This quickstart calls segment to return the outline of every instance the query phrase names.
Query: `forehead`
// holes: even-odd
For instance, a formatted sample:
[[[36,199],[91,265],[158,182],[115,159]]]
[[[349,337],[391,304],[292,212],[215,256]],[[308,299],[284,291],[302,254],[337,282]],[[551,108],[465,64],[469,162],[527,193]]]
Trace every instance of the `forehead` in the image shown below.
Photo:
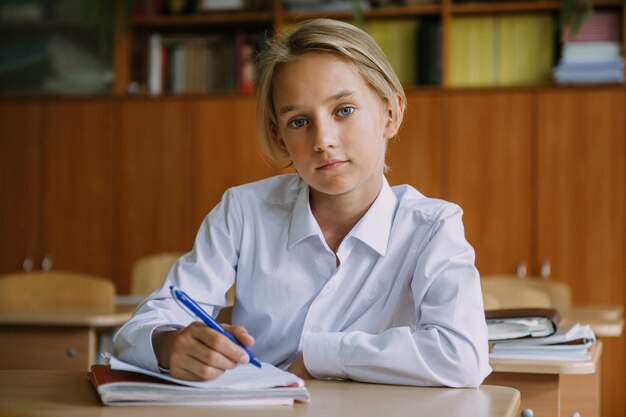
[[[368,83],[364,80],[355,64],[343,57],[337,54],[316,51],[307,53],[296,57],[290,61],[277,67],[273,78],[272,89],[274,99],[301,94],[319,94],[348,88],[354,90],[367,89],[373,91]]]

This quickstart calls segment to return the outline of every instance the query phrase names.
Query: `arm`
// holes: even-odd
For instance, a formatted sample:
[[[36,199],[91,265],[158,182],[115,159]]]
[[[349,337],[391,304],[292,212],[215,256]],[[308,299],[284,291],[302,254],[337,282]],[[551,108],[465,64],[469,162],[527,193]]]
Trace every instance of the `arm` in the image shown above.
[[[216,346],[224,357],[214,357],[209,362],[222,370],[241,361],[242,350],[222,336],[204,326],[192,325],[193,318],[177,305],[169,293],[169,285],[176,285],[191,293],[207,312],[215,316],[221,307],[226,305],[226,293],[233,283],[235,278],[241,232],[240,211],[231,192],[227,192],[222,201],[204,220],[197,235],[193,250],[177,261],[169,273],[163,286],[152,294],[140,305],[131,318],[115,335],[113,348],[114,354],[124,360],[158,372],[159,366],[168,368],[172,365],[170,361],[174,355],[174,368],[179,368],[176,364],[180,362],[179,352],[206,347]],[[240,340],[245,344],[250,344],[252,340],[242,333]],[[215,374],[206,369],[199,372],[205,376]],[[180,372],[173,369],[174,374]]]
[[[487,334],[478,272],[474,266],[474,251],[465,240],[460,208],[448,205],[433,223],[431,234],[419,252],[411,284],[417,326],[392,327],[379,334],[370,334],[358,331],[310,334],[303,343],[303,356],[306,367],[313,376],[318,378],[335,377],[371,382],[431,386],[471,387],[478,386],[489,373]]]

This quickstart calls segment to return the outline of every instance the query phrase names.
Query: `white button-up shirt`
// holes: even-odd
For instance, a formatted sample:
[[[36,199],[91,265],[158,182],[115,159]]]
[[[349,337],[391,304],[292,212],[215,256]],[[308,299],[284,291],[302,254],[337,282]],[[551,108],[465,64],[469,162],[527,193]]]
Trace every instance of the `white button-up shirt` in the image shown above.
[[[151,343],[151,333],[159,326],[184,327],[193,319],[170,298],[169,285],[179,286],[214,316],[226,303],[226,292],[236,282],[236,299],[232,314],[234,323],[245,326],[256,339],[251,349],[259,360],[285,368],[301,353],[308,371],[316,378],[346,378],[360,381],[428,386],[478,386],[489,373],[487,333],[478,273],[474,265],[474,251],[465,239],[461,209],[454,204],[427,198],[408,185],[390,187],[385,178],[380,194],[368,211],[344,239],[335,255],[326,242],[309,206],[309,186],[292,173],[229,189],[201,225],[192,251],[181,258],[170,271],[163,286],[144,301],[115,336],[114,353],[122,359],[153,370],[159,369]]]

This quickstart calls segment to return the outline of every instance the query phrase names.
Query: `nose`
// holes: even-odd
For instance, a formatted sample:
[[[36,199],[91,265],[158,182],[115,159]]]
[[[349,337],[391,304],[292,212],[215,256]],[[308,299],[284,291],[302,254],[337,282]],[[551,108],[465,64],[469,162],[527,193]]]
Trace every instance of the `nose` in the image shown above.
[[[326,119],[322,120],[318,119],[314,126],[313,136],[313,141],[314,151],[321,152],[327,149],[336,147],[338,143],[338,129],[332,121]]]

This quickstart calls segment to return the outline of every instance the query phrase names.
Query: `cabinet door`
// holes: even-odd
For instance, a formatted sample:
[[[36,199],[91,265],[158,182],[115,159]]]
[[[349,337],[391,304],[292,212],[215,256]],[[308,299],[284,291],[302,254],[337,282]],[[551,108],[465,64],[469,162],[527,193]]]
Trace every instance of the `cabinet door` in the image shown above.
[[[539,93],[538,110],[538,218],[537,259],[550,261],[552,278],[566,282],[572,287],[574,304],[614,304],[625,305],[625,222],[624,216],[625,184],[625,163],[624,90],[620,88],[598,89],[546,91]],[[625,387],[624,338],[604,338],[605,347],[602,359],[602,414],[609,416],[625,415],[624,393]]]
[[[46,257],[52,262],[51,268],[88,273],[107,277],[111,277],[112,215],[112,152],[113,120],[111,100],[89,100],[50,101],[42,105],[41,178],[41,256]]]
[[[37,102],[18,102],[0,103],[0,194],[3,198],[0,208],[0,273],[21,271],[27,258],[34,264],[38,253],[39,203],[39,137],[41,128],[40,107]]]
[[[388,144],[387,159],[387,164],[390,169],[386,176],[391,184],[410,184],[429,197],[442,197],[441,176],[442,128],[442,97],[440,93],[407,91],[407,106],[403,124],[397,136]]]
[[[193,242],[189,232],[191,175],[190,120],[190,104],[183,99],[153,99],[120,101],[118,118],[119,124],[115,143],[116,163],[114,220],[115,248],[115,276],[119,292],[124,293],[128,291],[132,263],[142,256],[162,252],[190,250]]]
[[[451,93],[446,97],[445,156],[444,192],[445,198],[460,205],[463,209],[467,238],[476,250],[476,262],[481,274],[515,273],[519,261],[530,262],[531,252],[531,239],[532,177],[531,150],[533,127],[531,93],[525,92],[480,91]]]
[[[278,173],[263,160],[256,140],[255,119],[255,96],[240,96],[216,96],[193,100],[192,123],[192,193],[191,197],[192,211],[191,233],[195,234],[203,218],[220,200],[227,188],[265,178]]]

